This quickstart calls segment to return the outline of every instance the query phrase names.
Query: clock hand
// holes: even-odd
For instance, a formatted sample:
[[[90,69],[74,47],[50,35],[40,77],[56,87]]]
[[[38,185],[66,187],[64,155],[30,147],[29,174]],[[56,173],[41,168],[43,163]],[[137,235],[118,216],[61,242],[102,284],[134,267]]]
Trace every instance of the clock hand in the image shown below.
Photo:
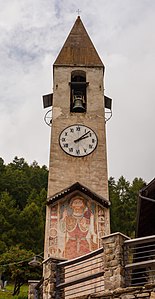
[[[74,141],[75,143],[81,140],[88,138],[90,136],[85,136],[83,137],[82,137]]]
[[[90,131],[90,130],[84,134],[77,139],[73,141],[75,142],[75,143],[81,140],[89,137],[90,136],[86,136]]]

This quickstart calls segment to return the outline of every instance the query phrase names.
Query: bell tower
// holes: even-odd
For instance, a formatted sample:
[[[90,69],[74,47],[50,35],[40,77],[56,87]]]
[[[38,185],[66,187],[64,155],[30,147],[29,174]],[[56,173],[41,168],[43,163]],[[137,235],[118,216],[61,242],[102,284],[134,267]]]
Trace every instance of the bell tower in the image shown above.
[[[45,259],[51,256],[62,257],[69,259],[85,254],[100,247],[100,237],[110,233],[108,186],[106,146],[104,88],[103,82],[104,76],[104,66],[82,22],[79,15],[53,66],[53,85],[52,108],[52,117],[51,138],[47,204],[46,217],[45,242]]]

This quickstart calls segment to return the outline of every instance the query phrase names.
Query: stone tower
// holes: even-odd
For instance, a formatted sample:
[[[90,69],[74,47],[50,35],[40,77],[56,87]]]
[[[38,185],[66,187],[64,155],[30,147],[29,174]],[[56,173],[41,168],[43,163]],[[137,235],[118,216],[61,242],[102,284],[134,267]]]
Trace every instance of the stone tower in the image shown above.
[[[104,87],[103,83],[104,71],[104,66],[79,16],[78,16],[72,29],[53,66],[53,101],[50,155],[48,187],[48,194],[46,216],[45,243],[45,259],[51,256],[62,257],[69,259],[85,254],[100,247],[100,237],[110,233],[109,207],[108,190],[107,164],[104,101]]]

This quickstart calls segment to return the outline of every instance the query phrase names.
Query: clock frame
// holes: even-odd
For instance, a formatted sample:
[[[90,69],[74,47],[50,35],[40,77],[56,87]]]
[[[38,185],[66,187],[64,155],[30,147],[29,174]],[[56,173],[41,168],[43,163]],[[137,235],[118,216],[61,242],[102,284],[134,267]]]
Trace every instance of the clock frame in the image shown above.
[[[82,124],[73,124],[73,125],[66,127],[60,134],[59,139],[59,143],[62,150],[67,154],[74,157],[84,157],[92,153],[96,148],[98,143],[98,139],[96,133],[89,127]]]

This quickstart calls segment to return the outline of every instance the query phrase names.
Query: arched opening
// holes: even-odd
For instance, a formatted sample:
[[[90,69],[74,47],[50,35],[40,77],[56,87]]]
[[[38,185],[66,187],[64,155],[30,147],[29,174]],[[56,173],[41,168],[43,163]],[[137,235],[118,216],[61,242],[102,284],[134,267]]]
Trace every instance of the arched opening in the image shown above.
[[[86,81],[86,72],[80,70],[76,70],[71,73],[71,81],[70,83],[71,87],[70,106],[70,111],[73,112],[78,113],[82,113],[86,112],[87,102],[86,92],[86,88],[88,83]]]

